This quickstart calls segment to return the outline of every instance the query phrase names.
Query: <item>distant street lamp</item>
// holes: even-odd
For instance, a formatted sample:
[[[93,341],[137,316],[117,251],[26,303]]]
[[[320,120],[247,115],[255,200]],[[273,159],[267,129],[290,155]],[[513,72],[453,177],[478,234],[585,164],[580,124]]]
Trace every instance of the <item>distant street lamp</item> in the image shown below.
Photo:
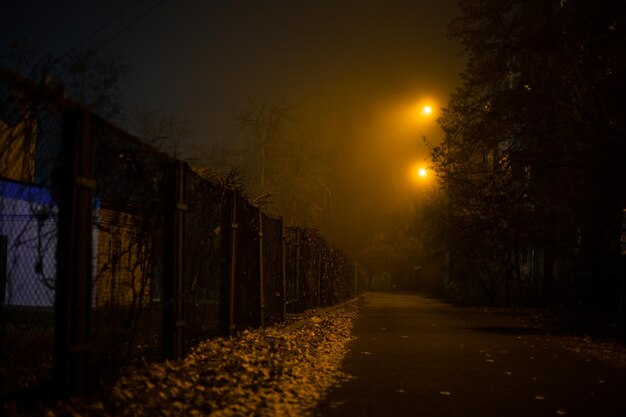
[[[425,129],[432,129],[433,121],[433,117],[437,116],[437,110],[436,101],[429,97],[425,97],[407,107],[407,110],[405,114],[409,115],[409,119],[411,136],[417,135],[425,140],[426,136],[422,131]],[[408,180],[412,184],[417,186],[422,192],[436,180],[431,174],[427,162],[423,159],[420,161],[415,161],[407,167]],[[423,150],[418,153],[423,154]]]
[[[431,182],[430,173],[428,167],[424,165],[423,161],[414,164],[410,167],[409,174],[411,182],[415,184],[419,185],[423,187]]]

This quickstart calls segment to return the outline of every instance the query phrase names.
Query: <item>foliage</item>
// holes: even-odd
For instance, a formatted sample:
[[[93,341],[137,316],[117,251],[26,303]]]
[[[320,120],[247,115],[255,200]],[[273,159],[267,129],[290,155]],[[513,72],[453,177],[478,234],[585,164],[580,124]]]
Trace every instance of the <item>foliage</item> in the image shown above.
[[[250,190],[262,203],[271,200],[289,225],[297,224],[309,227],[319,224],[320,219],[331,212],[334,199],[326,168],[326,150],[320,136],[310,131],[302,131],[302,127],[293,115],[293,109],[285,104],[265,102],[253,103],[241,109],[235,119],[243,136],[242,149],[239,153],[239,165],[247,172],[250,183]]]
[[[353,304],[326,313],[310,316],[302,325],[284,328],[278,327],[246,332],[235,338],[210,340],[200,343],[183,361],[160,363],[128,371],[114,386],[109,399],[81,404],[64,403],[48,411],[48,417],[65,414],[104,417],[113,415],[126,416],[241,416],[308,415],[327,390],[348,376],[338,370],[347,349],[347,345],[351,338],[351,329],[357,313],[357,306]]]
[[[427,252],[427,242],[420,240],[419,234],[415,233],[412,225],[406,224],[405,219],[397,219],[395,225],[384,232],[375,233],[368,244],[359,254],[359,263],[368,271],[368,289],[381,289],[414,290],[422,287],[421,269],[429,263]]]
[[[432,192],[415,202],[410,222],[405,230],[404,234],[411,236],[414,242],[413,259],[413,272],[416,289],[438,295],[442,295],[445,282],[445,261],[446,243],[448,236],[447,222],[448,218],[445,195],[439,190],[432,190]]]
[[[118,122],[124,120],[123,95],[120,83],[131,75],[131,66],[123,55],[88,49],[73,49],[62,55],[48,54],[36,57],[26,39],[18,38],[13,42],[10,55],[12,59],[12,70],[38,84],[45,85],[61,85],[65,90],[66,95],[86,106],[105,119]]]
[[[466,295],[474,294],[491,303],[527,302],[537,296],[535,285],[542,285],[541,300],[549,303],[557,294],[554,287],[583,265],[604,264],[619,238],[616,232],[625,198],[626,163],[623,95],[615,93],[625,81],[626,67],[623,53],[626,19],[615,1],[601,1],[591,6],[578,1],[464,0],[460,2],[461,14],[450,25],[450,35],[462,42],[468,58],[467,67],[462,75],[463,83],[452,95],[440,121],[445,136],[443,144],[432,149],[432,160],[446,195],[447,246],[452,255],[457,281],[463,285]],[[534,270],[524,274],[523,258],[529,247],[541,253],[543,265],[534,267],[543,275],[534,281]],[[592,270],[585,278],[592,289],[600,271]]]
[[[117,121],[123,119],[124,113],[122,102],[122,91],[120,82],[130,75],[130,65],[123,56],[88,50],[72,52],[60,63],[58,72],[53,72],[53,76],[65,85],[68,95],[86,106],[106,120]]]
[[[161,110],[156,109],[136,108],[133,117],[135,126],[136,134],[146,142],[162,150],[175,158],[180,157],[182,150],[182,144],[188,140],[191,130],[188,119],[174,114],[168,114]]]

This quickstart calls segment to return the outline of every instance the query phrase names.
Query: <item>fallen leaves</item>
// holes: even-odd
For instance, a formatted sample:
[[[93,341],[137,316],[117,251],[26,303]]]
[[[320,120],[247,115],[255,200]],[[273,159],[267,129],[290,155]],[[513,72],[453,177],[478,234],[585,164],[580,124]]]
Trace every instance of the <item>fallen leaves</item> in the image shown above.
[[[78,410],[82,416],[105,417],[114,416],[206,416],[215,417],[238,416],[307,416],[329,388],[351,378],[339,370],[340,364],[348,350],[352,327],[358,308],[354,303],[321,315],[310,317],[304,325],[296,327],[276,327],[244,332],[240,337],[212,339],[201,343],[191,351],[185,359],[177,362],[165,361],[134,370],[121,377],[113,387],[104,407],[88,407]],[[71,406],[66,404],[65,412]]]

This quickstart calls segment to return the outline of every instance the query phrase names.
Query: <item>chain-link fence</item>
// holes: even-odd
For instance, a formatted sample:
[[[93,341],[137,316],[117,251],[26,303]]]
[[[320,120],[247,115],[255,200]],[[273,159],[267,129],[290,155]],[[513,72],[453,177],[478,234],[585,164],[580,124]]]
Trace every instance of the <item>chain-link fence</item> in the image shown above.
[[[281,219],[272,218],[263,213],[260,213],[261,223],[262,254],[261,258],[262,262],[262,284],[263,286],[262,325],[269,325],[283,321],[285,313],[285,299],[283,265],[283,227]]]
[[[93,349],[90,354],[92,363],[97,371],[91,374],[106,374],[132,359],[140,357],[163,357],[162,346],[162,320],[164,229],[166,183],[171,164],[170,158],[149,148],[133,137],[100,119],[94,118],[92,124],[92,133],[94,145],[95,214],[93,218],[92,238],[94,247],[94,265],[91,334]]]
[[[284,228],[284,252],[285,256],[284,263],[285,267],[284,271],[285,277],[285,313],[292,315],[304,311],[299,302],[300,294],[300,268],[301,229],[296,227]]]
[[[313,308],[333,305],[344,301],[358,294],[364,287],[364,273],[359,271],[354,263],[350,262],[343,252],[329,244],[320,234],[317,230],[292,227],[286,228],[284,234],[285,272],[285,305],[287,314],[297,314]]]
[[[222,236],[228,229],[228,198],[231,192],[210,182],[197,173],[190,170],[188,184],[188,207],[185,232],[186,238],[185,252],[186,256],[184,305],[186,326],[185,337],[185,345],[187,349],[202,340],[220,333],[220,294],[223,290],[228,272],[227,256],[222,256],[224,246]]]
[[[300,279],[300,285],[299,283],[300,293],[299,302],[301,307],[305,310],[320,306],[320,297],[321,261],[323,243],[320,236],[316,231],[308,229],[302,229],[301,236],[300,264],[301,270],[299,275]]]
[[[235,308],[233,320],[234,329],[241,330],[251,327],[257,327],[261,325],[261,319],[260,315],[261,305],[260,281],[259,210],[243,198],[239,197],[236,204],[236,220],[232,225],[236,232],[236,262],[234,282],[234,304]]]
[[[34,91],[7,73],[8,80],[0,79],[0,336],[0,395],[11,391],[26,390],[53,382],[55,281],[56,277],[56,256],[58,233],[58,191],[52,183],[53,174],[59,167],[61,116],[51,104],[58,99],[58,92],[44,89]]]
[[[351,296],[349,266],[343,253],[329,245],[316,230],[283,227],[282,219],[268,216],[241,191],[216,183],[198,169],[165,154],[62,97],[57,91],[33,84],[2,70],[0,74],[0,305],[0,401],[14,393],[53,384],[63,394],[79,394],[115,376],[119,368],[132,361],[182,357],[202,339],[284,321],[286,314],[340,302]]]

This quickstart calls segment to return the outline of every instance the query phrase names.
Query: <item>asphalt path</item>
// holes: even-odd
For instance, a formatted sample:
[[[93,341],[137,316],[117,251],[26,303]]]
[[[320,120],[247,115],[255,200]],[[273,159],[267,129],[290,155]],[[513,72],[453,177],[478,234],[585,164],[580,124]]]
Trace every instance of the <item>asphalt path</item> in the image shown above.
[[[514,417],[549,416],[626,417],[626,369],[606,361],[575,352],[570,341],[512,319],[458,307],[412,294],[370,293],[365,296],[360,318],[356,321],[351,349],[343,364],[343,371],[354,377],[333,389],[314,412],[319,417],[384,416],[449,416]]]

